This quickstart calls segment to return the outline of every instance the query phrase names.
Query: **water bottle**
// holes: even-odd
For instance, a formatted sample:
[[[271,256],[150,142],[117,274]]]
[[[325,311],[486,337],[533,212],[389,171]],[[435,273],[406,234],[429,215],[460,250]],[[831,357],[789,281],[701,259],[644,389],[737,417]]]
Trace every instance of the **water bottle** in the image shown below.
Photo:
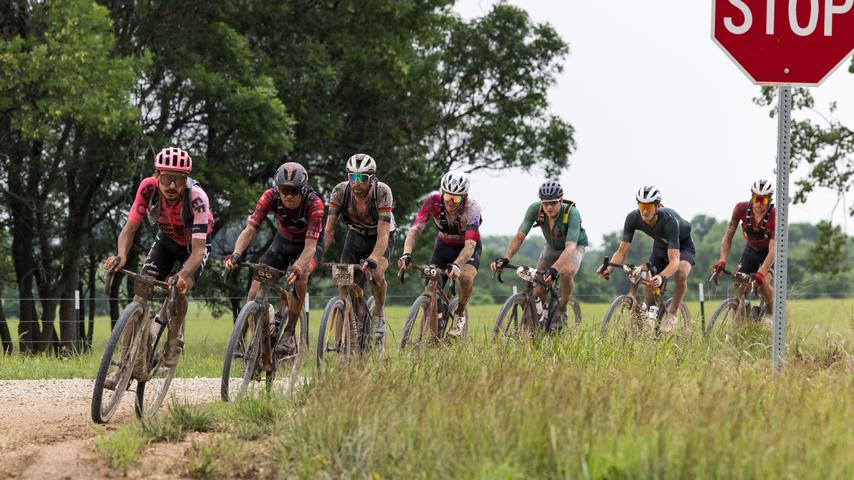
[[[649,307],[648,314],[648,318],[653,321],[657,320],[658,316],[659,310],[658,306],[654,305],[653,305]]]

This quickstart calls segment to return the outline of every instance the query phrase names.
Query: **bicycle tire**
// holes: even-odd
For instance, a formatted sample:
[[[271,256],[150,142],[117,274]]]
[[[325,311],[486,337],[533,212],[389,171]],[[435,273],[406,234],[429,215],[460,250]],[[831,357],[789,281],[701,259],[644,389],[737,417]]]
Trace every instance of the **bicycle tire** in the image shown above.
[[[229,401],[237,398],[244,393],[254,374],[260,352],[261,324],[264,322],[256,321],[253,329],[249,338],[249,345],[246,345],[249,324],[248,319],[262,309],[266,310],[260,301],[254,300],[245,305],[241,310],[234,324],[231,337],[226,351],[221,379],[221,397],[223,401]],[[242,358],[244,363],[240,378],[242,383],[232,392],[231,370],[234,358]]]
[[[517,293],[510,296],[504,303],[499,311],[493,331],[492,340],[497,340],[500,336],[512,338],[518,338],[520,328],[524,327],[525,315],[525,309],[527,298],[526,293]]]
[[[620,295],[613,300],[605,314],[600,329],[600,336],[604,338],[607,334],[609,329],[613,329],[615,323],[625,323],[624,326],[628,326],[634,309],[634,299],[628,295]],[[624,314],[628,314],[628,318],[629,322],[621,322]]]
[[[418,316],[419,311],[422,311],[421,321],[419,325],[419,335],[416,343],[421,343],[423,340],[424,326],[422,325],[427,316],[427,310],[429,307],[430,301],[430,297],[424,294],[417,297],[412,306],[409,313],[402,333],[400,347],[403,351],[410,343],[410,337]]]
[[[140,330],[136,327],[141,323],[135,319],[137,315],[141,316],[144,310],[142,304],[136,301],[132,301],[118,318],[106,345],[96,376],[91,407],[91,418],[96,423],[107,423],[115,412],[130,382],[137,353],[141,340]],[[113,356],[120,342],[126,333],[131,336],[127,343],[129,348],[122,352],[120,368],[124,371],[120,374],[112,394],[104,405],[105,382],[113,362]],[[126,332],[128,328],[132,329]]]
[[[706,328],[703,335],[709,335],[716,325],[720,325],[719,329],[724,327],[730,317],[726,316],[725,313],[733,312],[733,314],[737,314],[736,309],[737,311],[738,302],[736,298],[732,297],[724,300],[715,310],[706,324]]]
[[[166,353],[168,334],[171,325],[157,322],[159,316],[155,316],[149,324],[156,323],[160,326],[154,338],[148,351],[149,356],[147,363],[149,367],[148,378],[145,382],[137,382],[135,412],[138,418],[142,418],[156,414],[165,399],[176,371],[177,365],[164,370],[159,366]],[[145,400],[147,393],[150,400],[147,406]],[[162,378],[158,378],[156,374],[163,374]],[[158,346],[163,350],[158,353]]]
[[[327,304],[325,308],[320,322],[316,349],[316,363],[318,375],[323,371],[324,357],[328,358],[330,353],[334,353],[345,358],[349,357],[350,353],[350,341],[349,328],[344,328],[344,301],[339,297],[333,297]],[[330,351],[329,347],[330,335],[334,340],[334,349]]]
[[[580,304],[574,296],[570,296],[568,307],[571,309],[574,320],[575,327],[580,329],[582,322],[582,316]]]
[[[688,335],[692,334],[691,323],[691,319],[690,314],[684,301],[680,302],[679,311],[679,315],[676,317],[679,318],[682,330]],[[669,297],[664,304],[664,311],[669,311],[671,306],[673,302],[673,297]]]

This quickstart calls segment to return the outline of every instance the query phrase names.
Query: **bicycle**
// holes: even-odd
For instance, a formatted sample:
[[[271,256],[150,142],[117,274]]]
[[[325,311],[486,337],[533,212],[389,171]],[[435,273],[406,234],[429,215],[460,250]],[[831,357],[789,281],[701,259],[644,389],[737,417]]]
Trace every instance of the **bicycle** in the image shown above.
[[[600,335],[604,338],[607,334],[610,326],[621,327],[633,327],[643,331],[645,325],[651,326],[657,335],[661,320],[672,305],[673,298],[663,299],[665,285],[655,289],[653,293],[655,301],[654,305],[647,305],[638,291],[638,287],[645,276],[654,274],[649,263],[639,265],[611,263],[609,257],[604,257],[600,272],[609,267],[618,268],[625,272],[630,283],[629,291],[625,294],[617,296],[610,305],[604,317],[600,330]],[[683,301],[679,306],[677,316],[682,329],[686,334],[690,333],[690,316],[686,306]]]
[[[400,346],[402,350],[412,343],[421,344],[425,339],[425,330],[429,330],[430,335],[427,339],[431,341],[440,341],[446,338],[450,320],[459,303],[459,299],[455,293],[456,282],[452,281],[448,292],[445,291],[445,281],[448,277],[447,272],[434,265],[412,265],[400,270],[398,276],[400,282],[404,283],[406,270],[417,270],[426,283],[423,293],[416,298],[409,312],[403,331]],[[466,306],[465,313],[467,320],[463,328],[461,339],[467,338],[468,329],[468,310]],[[418,336],[416,342],[410,342],[410,337],[417,322],[419,326]]]
[[[493,340],[501,336],[517,338],[521,327],[528,333],[533,333],[537,328],[547,333],[558,332],[567,325],[567,319],[563,312],[559,312],[560,295],[555,285],[556,279],[549,285],[543,280],[547,273],[528,266],[507,264],[496,270],[496,279],[503,284],[501,274],[504,268],[510,268],[514,270],[517,276],[526,282],[526,287],[522,292],[511,295],[505,302],[499,311],[493,331]],[[544,324],[540,320],[540,315],[536,308],[537,298],[533,293],[535,284],[545,288],[548,293],[547,314]],[[574,297],[570,297],[567,307],[572,310],[575,327],[581,327],[581,313],[579,304]]]
[[[708,336],[716,325],[720,324],[724,329],[731,318],[733,320],[729,323],[738,324],[745,320],[752,322],[762,322],[767,312],[767,306],[763,298],[758,293],[758,286],[753,279],[752,275],[740,272],[730,272],[721,268],[711,275],[709,281],[717,286],[719,285],[718,277],[723,274],[732,276],[735,287],[735,296],[723,300],[713,313],[703,333]],[[759,305],[751,305],[748,297],[751,293],[759,298]]]
[[[291,364],[291,371],[288,385],[294,385],[301,367],[302,354],[308,349],[308,322],[305,310],[301,312],[295,331],[296,347],[293,353],[280,357],[274,355],[274,346],[281,340],[282,326],[288,320],[288,302],[290,295],[295,295],[295,287],[286,288],[278,285],[279,280],[287,277],[289,273],[264,264],[243,262],[238,264],[238,268],[246,267],[251,270],[253,279],[259,282],[260,286],[254,300],[247,302],[241,310],[235,322],[225,356],[221,380],[221,398],[225,401],[233,400],[242,396],[253,381],[261,381],[263,376],[265,390],[269,393],[274,382],[277,369],[284,364]],[[270,289],[279,294],[283,307],[281,311],[282,323],[274,327],[271,323],[270,306],[267,299]],[[229,275],[227,270],[223,276],[225,280]]]
[[[373,322],[372,311],[374,304],[374,296],[365,297],[362,288],[355,282],[355,270],[362,262],[358,264],[324,263],[323,267],[331,268],[331,281],[336,287],[346,289],[346,294],[332,297],[326,305],[319,327],[316,358],[318,373],[322,370],[325,357],[328,362],[338,358],[348,358],[353,354],[364,355],[370,351],[373,332]],[[369,282],[373,282],[373,278],[369,270],[365,274]]]
[[[106,344],[96,377],[91,407],[91,418],[96,423],[107,423],[114,414],[124,393],[129,390],[130,380],[136,380],[135,414],[141,418],[155,414],[164,400],[173,379],[177,366],[168,367],[162,366],[162,359],[166,355],[167,341],[162,341],[177,320],[177,288],[148,275],[143,275],[123,269],[119,272],[132,277],[134,297],[119,317]],[[151,303],[155,295],[162,295],[166,298],[159,312],[152,316]],[[118,258],[116,259],[105,274],[105,286],[108,296]],[[108,377],[116,381],[112,388],[105,386]],[[179,354],[183,345],[179,341]]]

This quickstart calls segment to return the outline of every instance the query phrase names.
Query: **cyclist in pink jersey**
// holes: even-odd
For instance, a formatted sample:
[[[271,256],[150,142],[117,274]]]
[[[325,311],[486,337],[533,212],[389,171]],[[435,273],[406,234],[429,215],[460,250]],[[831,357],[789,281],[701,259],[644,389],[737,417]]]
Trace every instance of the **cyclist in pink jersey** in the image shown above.
[[[115,271],[120,270],[125,264],[136,234],[144,218],[158,227],[157,237],[148,254],[141,273],[151,275],[162,281],[175,282],[178,289],[178,325],[170,328],[164,365],[170,367],[176,364],[182,343],[183,323],[188,304],[187,295],[200,277],[209,253],[209,238],[214,222],[207,195],[200,186],[189,177],[192,167],[192,160],[188,153],[180,148],[168,147],[160,151],[155,158],[155,174],[141,182],[126,222],[118,238],[116,255],[108,258],[104,266],[106,271],[116,259]],[[176,264],[181,266],[174,276],[169,276]],[[107,386],[111,383],[108,377]]]
[[[473,199],[468,197],[470,182],[466,173],[453,171],[445,174],[441,180],[440,192],[429,195],[418,214],[406,238],[402,255],[398,261],[399,268],[406,268],[411,262],[411,253],[415,246],[415,241],[431,219],[439,231],[430,263],[448,269],[449,278],[460,280],[460,299],[458,307],[452,316],[452,326],[448,333],[452,336],[460,336],[466,323],[465,308],[471,296],[475,276],[479,267],[482,248],[479,227],[482,221],[480,205]]]

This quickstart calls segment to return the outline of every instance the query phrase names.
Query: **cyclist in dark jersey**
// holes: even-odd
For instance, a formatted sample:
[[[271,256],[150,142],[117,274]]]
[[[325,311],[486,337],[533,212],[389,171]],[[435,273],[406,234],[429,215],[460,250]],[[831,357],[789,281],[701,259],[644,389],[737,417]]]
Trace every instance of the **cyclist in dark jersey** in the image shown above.
[[[479,267],[482,248],[479,230],[481,222],[481,209],[476,201],[468,196],[470,181],[464,172],[448,172],[441,179],[440,192],[435,192],[428,196],[416,217],[411,230],[407,234],[402,255],[398,261],[399,268],[404,268],[411,263],[411,253],[414,248],[417,237],[424,229],[431,219],[439,231],[430,263],[441,268],[447,268],[450,279],[460,279],[460,293],[458,309],[452,314],[452,326],[447,334],[451,336],[461,336],[466,322],[465,307],[472,294],[473,282]]]
[[[374,322],[374,340],[378,346],[382,346],[385,332],[384,303],[387,287],[384,275],[393,246],[393,235],[395,228],[393,213],[393,199],[390,187],[376,178],[376,162],[371,156],[364,154],[356,154],[349,158],[347,164],[348,180],[340,183],[334,187],[329,202],[329,214],[326,222],[324,250],[328,251],[334,239],[335,230],[339,217],[349,226],[341,256],[340,263],[356,263],[364,259],[360,270],[371,269],[375,283],[371,283],[375,301],[372,314]]]
[[[737,271],[752,275],[767,306],[766,312],[773,311],[773,294],[770,282],[770,271],[774,258],[773,252],[774,246],[775,222],[776,210],[771,202],[773,198],[774,187],[769,180],[760,179],[753,183],[751,190],[752,196],[750,201],[737,203],[734,209],[727,229],[721,241],[719,261],[711,268],[713,273],[725,268],[734,235],[740,223],[746,243],[738,264]],[[766,315],[764,323],[770,323],[770,316]]]
[[[581,217],[574,203],[563,199],[563,188],[557,181],[548,180],[539,187],[539,201],[529,206],[517,233],[510,241],[503,258],[499,258],[492,262],[491,269],[495,271],[510,262],[511,258],[518,252],[531,228],[536,225],[541,228],[546,241],[536,266],[539,271],[548,271],[545,280],[549,282],[558,277],[560,284],[560,311],[565,313],[573,287],[573,279],[579,268],[588,242],[587,235],[581,224]],[[546,290],[538,284],[533,290],[540,303],[536,309],[543,315],[548,314],[540,305],[545,301]]]
[[[294,334],[296,325],[302,310],[311,274],[319,262],[323,252],[323,226],[324,206],[320,197],[308,184],[308,176],[304,167],[293,161],[281,165],[275,174],[274,187],[265,191],[259,199],[253,214],[249,217],[247,225],[237,238],[232,254],[226,260],[226,269],[235,269],[259,228],[268,214],[274,213],[278,227],[273,242],[261,259],[261,263],[283,270],[292,264],[292,270],[287,279],[288,283],[296,286],[297,295],[289,297],[288,318],[281,337],[275,348],[277,355],[288,355],[295,351],[296,345]],[[260,283],[253,280],[246,301],[254,299]],[[284,306],[280,304],[280,312]]]
[[[198,184],[189,179],[193,161],[187,152],[179,148],[170,147],[162,150],[155,157],[155,175],[142,180],[125,224],[118,238],[117,255],[109,257],[105,263],[105,270],[118,258],[114,271],[119,271],[125,264],[136,234],[145,217],[158,227],[158,233],[145,261],[142,273],[151,275],[162,281],[175,282],[178,289],[177,305],[179,325],[169,328],[169,336],[167,340],[167,352],[163,360],[164,366],[172,368],[177,362],[182,341],[183,324],[188,306],[188,294],[200,277],[209,253],[209,236],[212,231],[214,222],[207,195]],[[177,263],[182,266],[174,276],[168,277]],[[107,378],[107,388],[114,388],[115,379]]]
[[[652,289],[658,288],[669,278],[674,277],[675,281],[672,305],[659,326],[659,331],[666,333],[671,331],[678,321],[676,314],[687,290],[687,279],[695,260],[695,248],[690,233],[692,227],[673,210],[661,206],[662,195],[657,187],[648,185],[640,188],[636,195],[639,208],[629,213],[625,221],[622,240],[618,249],[611,257],[613,263],[622,263],[628,254],[635,230],[641,230],[653,239],[653,248],[649,259],[654,275],[644,279],[644,292],[646,304],[651,305],[654,301]],[[609,267],[598,272],[602,276],[607,276],[613,268]]]

